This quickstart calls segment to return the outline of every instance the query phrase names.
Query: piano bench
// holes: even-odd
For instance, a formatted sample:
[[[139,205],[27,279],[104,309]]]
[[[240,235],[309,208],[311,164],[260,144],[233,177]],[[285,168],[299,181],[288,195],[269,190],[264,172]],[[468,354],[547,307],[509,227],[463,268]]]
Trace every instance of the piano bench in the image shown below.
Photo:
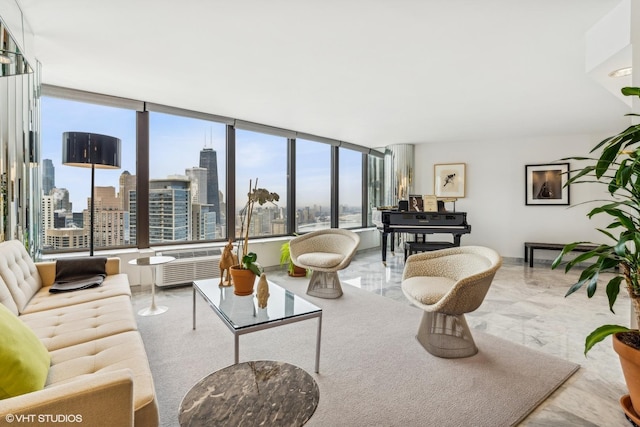
[[[405,242],[404,249],[404,257],[406,262],[407,257],[415,253],[424,252],[455,247],[455,243],[449,242],[417,242]]]

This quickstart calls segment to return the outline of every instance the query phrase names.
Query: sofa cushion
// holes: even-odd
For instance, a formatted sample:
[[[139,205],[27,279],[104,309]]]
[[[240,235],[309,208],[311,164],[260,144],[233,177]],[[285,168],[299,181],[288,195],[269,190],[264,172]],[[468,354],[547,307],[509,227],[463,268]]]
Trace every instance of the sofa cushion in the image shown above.
[[[300,255],[296,260],[302,265],[311,268],[331,268],[336,266],[340,264],[345,257],[344,255],[335,253],[321,252],[311,252]]]
[[[4,305],[4,306],[10,310],[13,314],[18,315],[19,313],[18,309],[8,288],[5,282],[4,282],[0,276],[0,304]]]
[[[130,369],[133,377],[133,394],[136,426],[158,426],[158,412],[153,381],[147,357],[141,336],[136,330],[117,334],[85,343],[59,349],[51,352],[51,366],[46,388],[74,381],[99,373],[115,372],[124,369]]]
[[[131,296],[131,291],[127,275],[123,273],[108,275],[100,287],[61,293],[49,293],[49,287],[44,287],[33,296],[29,303],[21,312],[25,314],[83,303],[90,301],[94,301],[109,297],[122,295]]]
[[[436,303],[450,291],[456,281],[445,277],[429,276],[416,276],[403,280],[401,284],[402,290],[416,300],[426,305],[431,305]]]
[[[82,343],[112,335],[117,333],[136,330],[137,328],[130,298],[124,295],[106,298],[75,305],[71,308],[63,307],[37,312],[24,314],[19,317],[31,329],[49,351]]]
[[[14,314],[7,309],[4,305],[0,305],[0,399],[16,396],[38,390],[43,389],[48,374],[50,363],[50,356],[48,351],[31,330]]]
[[[35,264],[21,242],[17,240],[11,240],[0,243],[0,276],[6,284],[20,313],[24,310],[27,304],[31,299],[42,287],[42,283]]]

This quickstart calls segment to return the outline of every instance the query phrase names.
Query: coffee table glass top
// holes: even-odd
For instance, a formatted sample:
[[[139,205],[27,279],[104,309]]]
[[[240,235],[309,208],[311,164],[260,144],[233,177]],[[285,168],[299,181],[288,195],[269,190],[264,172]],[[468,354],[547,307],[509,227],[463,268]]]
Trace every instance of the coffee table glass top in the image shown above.
[[[219,279],[193,281],[193,286],[222,317],[233,329],[237,330],[262,324],[266,324],[322,311],[320,308],[272,282],[268,281],[270,295],[265,308],[259,308],[255,295],[243,296],[234,295],[233,287],[219,287]]]

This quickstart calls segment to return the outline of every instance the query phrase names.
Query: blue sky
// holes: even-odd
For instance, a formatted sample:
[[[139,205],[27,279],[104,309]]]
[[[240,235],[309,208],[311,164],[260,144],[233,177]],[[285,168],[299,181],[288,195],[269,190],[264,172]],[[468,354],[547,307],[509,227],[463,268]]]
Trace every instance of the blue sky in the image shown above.
[[[62,133],[70,131],[99,133],[120,138],[122,142],[122,167],[118,170],[97,169],[95,174],[96,186],[114,186],[118,192],[118,178],[123,171],[127,170],[132,174],[136,173],[135,155],[136,115],[134,111],[71,101],[43,96],[41,106],[41,125],[42,159],[51,159],[54,165],[56,187],[68,189],[75,213],[86,208],[90,190],[90,169],[61,165],[62,149]],[[220,188],[224,194],[225,158],[225,125],[202,120],[151,112],[150,119],[150,178],[165,178],[169,175],[184,175],[187,168],[196,167],[199,163],[199,152],[206,146],[218,152],[218,172],[221,179]],[[280,194],[279,206],[286,206],[286,142],[285,138],[241,130],[236,130],[238,193],[243,194],[248,188],[249,180],[258,177],[260,186]],[[298,207],[319,204],[328,206],[330,194],[329,171],[330,151],[328,145],[300,142],[298,150]],[[340,171],[341,193],[341,204],[354,205],[350,201],[360,201],[360,172],[359,154],[346,152],[342,159],[357,160],[352,166],[343,164]]]

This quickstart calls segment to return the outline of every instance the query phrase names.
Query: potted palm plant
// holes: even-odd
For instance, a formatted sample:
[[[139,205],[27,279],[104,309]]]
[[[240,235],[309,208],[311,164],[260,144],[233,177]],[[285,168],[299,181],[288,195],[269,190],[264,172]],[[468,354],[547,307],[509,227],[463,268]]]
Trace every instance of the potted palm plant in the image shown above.
[[[611,196],[609,200],[598,200],[599,204],[588,213],[589,219],[598,214],[608,216],[611,221],[605,229],[597,229],[605,236],[608,243],[597,244],[593,250],[582,254],[565,263],[563,259],[576,245],[589,242],[576,242],[566,245],[561,253],[553,262],[552,269],[564,264],[566,272],[584,262],[588,263],[580,275],[578,281],[569,288],[566,297],[585,286],[588,298],[595,294],[600,274],[605,271],[615,273],[606,285],[609,308],[612,312],[622,285],[626,287],[635,311],[636,321],[640,324],[640,143],[640,124],[635,124],[617,134],[607,138],[594,147],[590,153],[599,152],[599,157],[572,157],[564,160],[573,160],[588,161],[589,165],[572,172],[578,172],[567,181],[567,185],[581,183],[596,183],[604,185]],[[602,325],[588,335],[585,341],[585,355],[596,343],[613,334],[613,347],[619,356],[636,418],[640,411],[640,332],[621,325]],[[640,96],[640,88],[628,87],[621,90],[625,96]],[[629,400],[625,396],[620,400],[629,416],[630,410],[625,402]]]
[[[258,180],[256,177],[255,184],[250,180],[248,199],[244,207],[240,212],[241,222],[241,233],[242,239],[237,248],[239,264],[230,268],[230,272],[234,288],[234,293],[238,295],[252,295],[256,276],[260,276],[263,270],[257,260],[257,254],[253,252],[248,251],[249,234],[251,221],[255,204],[263,205],[268,202],[274,203],[279,200],[279,194],[270,192],[263,188],[258,188]],[[242,246],[242,258],[239,250]]]
[[[291,259],[290,252],[290,242],[286,241],[281,245],[280,252],[280,265],[282,266],[286,264],[287,268],[288,275],[292,277],[303,277],[307,275],[307,270],[294,264]]]

